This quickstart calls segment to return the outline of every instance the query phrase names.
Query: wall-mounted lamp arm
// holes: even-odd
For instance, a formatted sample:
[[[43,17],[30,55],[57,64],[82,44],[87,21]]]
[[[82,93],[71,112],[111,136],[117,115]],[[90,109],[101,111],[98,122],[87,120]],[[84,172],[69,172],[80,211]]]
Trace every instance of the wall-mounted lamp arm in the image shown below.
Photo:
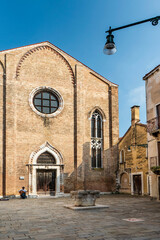
[[[112,33],[112,32],[122,29],[130,27],[136,25],[141,24],[147,22],[151,22],[153,26],[156,26],[157,25],[159,20],[160,20],[160,16],[155,17],[151,18],[141,21],[137,22],[123,26],[116,28],[112,29],[111,26],[108,31],[105,32],[109,34],[106,37],[107,40],[103,49],[104,54],[111,55],[115,53],[116,52],[116,48],[113,38],[114,40],[114,37]]]
[[[114,31],[120,30],[126,28],[136,25],[137,25],[147,22],[151,22],[153,26],[156,26],[157,25],[159,20],[160,20],[160,16],[155,17],[151,18],[145,20],[136,22],[131,24],[126,25],[116,28],[111,29],[111,26],[108,31],[105,32],[108,33],[110,34]]]
[[[131,145],[127,147],[127,151],[130,152],[131,151],[131,147],[134,147],[139,146],[137,147],[141,146],[140,147],[148,148],[148,144],[134,144],[136,145],[131,144]]]

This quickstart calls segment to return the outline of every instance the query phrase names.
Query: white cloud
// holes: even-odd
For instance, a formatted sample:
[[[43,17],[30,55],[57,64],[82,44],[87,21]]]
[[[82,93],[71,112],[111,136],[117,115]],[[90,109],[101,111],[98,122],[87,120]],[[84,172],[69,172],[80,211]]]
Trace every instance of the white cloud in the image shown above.
[[[138,105],[142,107],[142,106],[145,107],[145,101],[146,103],[145,98],[146,100],[145,95],[145,86],[139,86],[139,87],[132,89],[128,92],[128,99],[129,105]]]

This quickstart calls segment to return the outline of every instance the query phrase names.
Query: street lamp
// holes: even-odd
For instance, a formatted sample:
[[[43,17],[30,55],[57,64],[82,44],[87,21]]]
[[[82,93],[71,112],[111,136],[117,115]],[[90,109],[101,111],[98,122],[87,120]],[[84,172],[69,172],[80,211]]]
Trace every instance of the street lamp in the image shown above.
[[[117,28],[111,29],[111,26],[108,31],[105,32],[109,34],[106,37],[107,40],[103,50],[104,54],[111,55],[115,53],[116,52],[116,48],[115,44],[113,40],[114,36],[112,33],[114,31],[115,31],[129,27],[140,24],[147,22],[151,22],[153,26],[156,26],[157,25],[159,20],[160,20],[160,16],[159,16],[152,18],[137,22],[123,26]]]
[[[139,146],[137,147],[141,146],[140,147],[148,148],[148,144],[131,144],[131,145],[127,147],[127,152],[131,152],[131,147],[134,147]]]

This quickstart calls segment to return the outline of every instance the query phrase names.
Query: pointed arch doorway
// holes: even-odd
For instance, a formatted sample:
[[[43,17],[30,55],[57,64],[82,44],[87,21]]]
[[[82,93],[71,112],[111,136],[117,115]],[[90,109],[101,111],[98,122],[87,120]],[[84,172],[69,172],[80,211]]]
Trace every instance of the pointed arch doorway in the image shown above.
[[[36,178],[37,190],[37,194],[40,195],[49,195],[53,196],[55,195],[56,187],[56,169],[37,169]],[[56,160],[53,155],[47,151],[43,153],[37,158],[37,164],[48,166],[53,166],[56,164]]]
[[[39,149],[31,154],[29,168],[29,193],[30,197],[34,197],[42,195],[55,196],[62,195],[63,193],[63,166],[62,161],[63,163],[62,155],[54,148],[48,143],[46,141],[46,143],[42,145]]]

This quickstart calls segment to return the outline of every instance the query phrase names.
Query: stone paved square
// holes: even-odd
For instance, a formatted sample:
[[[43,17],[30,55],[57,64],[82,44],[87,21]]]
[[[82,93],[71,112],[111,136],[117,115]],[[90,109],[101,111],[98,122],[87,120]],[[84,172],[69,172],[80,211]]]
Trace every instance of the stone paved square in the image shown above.
[[[156,240],[160,239],[160,203],[147,197],[138,197],[120,194],[116,195],[106,195],[97,200],[97,204],[109,205],[109,208],[105,209],[100,209],[81,211],[75,211],[65,208],[64,205],[73,204],[73,200],[69,197],[65,198],[50,198],[28,199],[24,200],[20,199],[12,199],[8,201],[0,201],[0,239],[5,240],[25,240],[29,239],[36,240],[84,240],[88,239],[95,240],[102,240],[106,239],[113,240],[126,240],[130,239],[135,240],[147,240],[152,239]],[[142,219],[145,221],[137,222],[127,222],[122,219],[130,219],[132,218]]]

